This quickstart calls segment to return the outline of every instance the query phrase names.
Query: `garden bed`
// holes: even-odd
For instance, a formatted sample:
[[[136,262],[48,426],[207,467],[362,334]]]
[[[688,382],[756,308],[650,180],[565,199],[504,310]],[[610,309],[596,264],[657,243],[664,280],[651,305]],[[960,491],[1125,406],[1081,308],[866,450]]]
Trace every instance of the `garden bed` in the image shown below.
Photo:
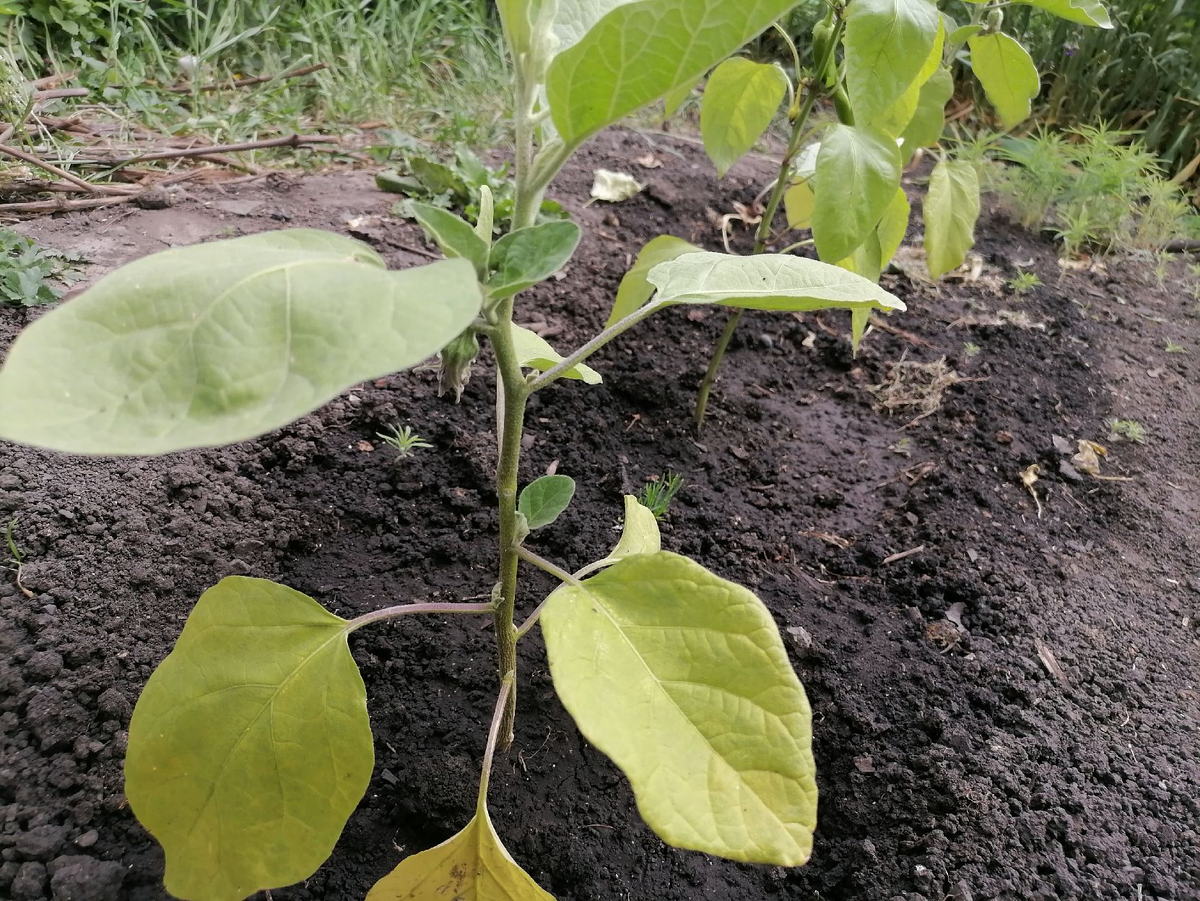
[[[820,806],[813,861],[802,869],[745,866],[665,847],[638,818],[627,782],[577,732],[554,694],[539,639],[521,643],[517,740],[493,771],[491,813],[514,858],[560,901],[727,899],[1200,899],[1200,388],[1200,325],[1182,264],[1161,287],[1147,267],[1124,262],[1062,271],[1051,246],[985,214],[977,248],[985,264],[977,280],[940,286],[887,275],[910,309],[869,334],[854,360],[847,315],[746,315],[699,437],[691,426],[691,401],[724,318],[719,310],[683,307],[659,314],[592,360],[606,381],[596,389],[563,382],[531,400],[522,482],[556,467],[579,482],[579,501],[534,543],[539,553],[577,568],[613,545],[623,495],[671,469],[687,481],[664,523],[664,544],[755,590],[774,613],[813,705]],[[6,445],[0,458],[0,518],[15,518],[27,597],[9,577],[0,586],[0,897],[26,897],[39,872],[20,863],[48,865],[63,899],[161,899],[161,854],[122,801],[121,764],[130,708],[202,591],[232,572],[280,579],[348,617],[394,602],[488,597],[496,556],[493,383],[482,365],[458,406],[439,399],[428,367],[361,386],[280,433],[223,450],[144,460],[65,458]],[[441,842],[469,820],[494,689],[491,635],[475,621],[414,618],[354,636],[376,736],[375,778],[330,862],[304,885],[270,893],[275,899],[357,899],[404,854]],[[571,163],[552,192],[586,229],[583,246],[562,277],[536,288],[518,305],[517,322],[542,324],[561,350],[602,324],[621,276],[644,241],[664,231],[718,248],[718,218],[770,176],[767,163],[743,162],[721,189],[699,150],[685,141],[613,130]],[[117,210],[30,222],[27,233],[90,258],[89,278],[163,247],[302,224],[350,233],[369,242],[396,266],[422,262],[429,249],[417,228],[388,216],[390,201],[363,172],[341,172],[189,195],[168,210]],[[933,364],[942,358],[959,377],[936,405],[884,408],[898,399],[896,362]],[[584,206],[596,167],[628,170],[651,185],[633,201]],[[434,446],[398,464],[376,433],[407,423]],[[1082,438],[1107,446],[1099,480],[1070,462]],[[1108,440],[1107,418],[1139,420],[1146,443]],[[1018,298],[1003,285],[1022,263],[1044,283]],[[21,309],[0,310],[0,339],[6,347],[28,318]],[[521,606],[531,610],[552,583],[530,571]],[[1021,476],[1037,463],[1036,501]],[[636,160],[650,152],[664,165],[647,171]],[[573,443],[546,440],[551,423]],[[1191,353],[1165,353],[1168,339]]]

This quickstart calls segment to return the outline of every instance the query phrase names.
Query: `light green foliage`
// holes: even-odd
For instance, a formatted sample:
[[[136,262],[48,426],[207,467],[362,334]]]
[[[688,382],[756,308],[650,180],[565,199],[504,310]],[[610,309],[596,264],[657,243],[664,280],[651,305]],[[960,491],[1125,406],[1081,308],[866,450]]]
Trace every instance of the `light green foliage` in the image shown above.
[[[796,4],[799,0],[741,0],[735,4],[722,0],[642,0],[615,5],[611,0],[578,0],[576,6],[610,10],[581,39],[554,58],[547,73],[546,88],[555,128],[568,147],[574,147],[607,125],[685,85],[689,85]]]
[[[1169,354],[1187,354],[1188,350],[1185,346],[1168,339],[1165,343],[1164,348],[1165,352]]]
[[[661,538],[657,523],[662,514],[656,514],[649,503],[631,495],[625,495],[624,500],[624,523],[621,537],[616,547],[606,559],[613,562],[640,554],[655,553],[661,549]],[[667,504],[682,485],[682,477],[669,473],[665,481],[675,484]],[[644,496],[648,495],[650,484],[643,491]]]
[[[581,238],[581,230],[572,222],[548,222],[528,228],[520,229],[504,235],[491,249],[490,266],[493,272],[488,281],[488,292],[493,299],[504,299],[543,281],[562,268],[571,258]]]
[[[662,476],[654,478],[648,481],[637,499],[644,510],[648,510],[655,521],[660,520],[666,515],[672,502],[684,485],[683,477],[677,473],[669,472]],[[628,501],[626,507],[626,516],[627,528],[631,519]],[[656,544],[658,540],[658,531],[655,527],[654,537]]]
[[[954,94],[954,81],[949,69],[940,66],[921,87],[916,107],[912,116],[901,136],[904,141],[904,153],[909,157],[917,148],[934,145],[940,140],[945,126],[945,107]]]
[[[674,845],[744,861],[796,866],[805,863],[811,852],[817,797],[811,746],[811,715],[802,687],[790,667],[777,629],[766,607],[748,590],[719,578],[688,559],[662,552],[632,556],[578,585],[563,585],[550,597],[541,620],[555,688],[585,737],[619,766],[631,782],[641,815],[663,839]]]
[[[928,271],[934,279],[957,268],[974,242],[974,228],[980,212],[980,196],[978,176],[974,165],[967,161],[957,160],[945,160],[938,163],[931,174],[928,192],[923,205],[925,228],[925,247]]]
[[[539,529],[551,524],[568,508],[575,493],[575,483],[571,478],[561,475],[547,475],[537,479],[525,487],[518,499],[518,511],[525,516],[528,526],[532,530]]]
[[[932,50],[940,28],[940,18],[936,5],[925,0],[854,0],[848,5],[845,40],[846,82],[856,119],[861,124],[872,124],[890,107],[897,102],[917,77]]]
[[[880,261],[882,265],[892,259],[902,243],[906,233],[911,213],[911,206],[903,188],[898,187],[879,224],[877,231],[879,238],[881,257]]]
[[[1003,33],[977,35],[969,39],[972,68],[1001,121],[1006,127],[1012,128],[1029,117],[1032,100],[1040,91],[1040,82],[1037,70],[1030,55],[1020,43]]]
[[[126,765],[126,795],[136,816],[165,848],[167,890],[180,898],[239,901],[259,890],[291,884],[309,877],[330,853],[346,821],[365,792],[373,766],[373,747],[364,686],[347,644],[349,623],[330,614],[303,594],[265,580],[229,577],[205,593],[197,603],[174,649],[149,679],[132,716]]]
[[[972,342],[968,342],[963,345],[963,354],[969,358],[977,357],[981,352],[981,347],[977,344]]]
[[[1112,21],[1105,7],[1097,0],[1011,0],[1015,3],[1020,3],[1039,8],[1074,23],[1091,26],[1098,26],[1105,29],[1112,28]],[[985,3],[989,0],[963,0],[968,3]]]
[[[545,339],[528,329],[515,325],[510,325],[510,332],[518,361],[521,366],[545,372],[564,359]],[[581,381],[590,385],[601,384],[602,376],[589,366],[581,363],[567,370],[564,374],[564,378]]]
[[[436,352],[473,320],[482,301],[471,265],[453,259],[401,272],[387,272],[378,256],[358,242],[321,232],[295,229],[162,252],[137,261],[107,276],[78,298],[32,324],[16,340],[0,373],[0,438],[71,452],[103,454],[146,454],[225,444],[258,436],[306,414],[354,384],[412,366]]]
[[[402,426],[392,425],[386,433],[376,433],[380,439],[395,451],[396,463],[412,457],[416,449],[429,449],[434,446],[414,432],[410,425]]]
[[[1141,444],[1145,442],[1147,434],[1143,425],[1139,421],[1113,418],[1107,420],[1106,424],[1110,431],[1110,438],[1120,438],[1133,443]]]
[[[1040,278],[1036,273],[1024,270],[1020,270],[1015,276],[1008,280],[1007,285],[1012,292],[1018,295],[1025,295],[1042,284]]]
[[[83,260],[79,255],[55,250],[41,245],[34,240],[9,229],[0,229],[0,304],[8,303],[29,307],[52,303],[60,297],[63,292],[53,283],[57,280],[70,285],[82,276],[76,265]]]
[[[606,323],[606,327],[611,326],[642,307],[648,302],[654,292],[654,288],[647,280],[648,272],[659,264],[673,260],[684,254],[699,251],[700,248],[682,239],[664,235],[652,239],[640,251],[632,268],[628,271],[621,281],[613,307]]]
[[[463,258],[472,263],[480,280],[487,277],[490,247],[466,221],[444,209],[427,204],[414,202],[409,206],[413,216],[448,258]]]
[[[811,186],[810,181],[806,179],[790,186],[784,196],[785,213],[789,228],[796,229],[803,229],[810,228],[816,205],[816,198]]]
[[[895,141],[885,133],[866,127],[853,127],[839,124],[831,127],[823,137],[817,160],[814,182],[816,204],[811,227],[821,260],[838,261],[845,259],[870,236],[893,197],[900,178],[901,156]]]
[[[784,72],[777,65],[757,63],[743,58],[732,58],[719,65],[710,77],[705,89],[701,115],[701,127],[705,149],[721,177],[763,136],[788,92],[789,82]]]

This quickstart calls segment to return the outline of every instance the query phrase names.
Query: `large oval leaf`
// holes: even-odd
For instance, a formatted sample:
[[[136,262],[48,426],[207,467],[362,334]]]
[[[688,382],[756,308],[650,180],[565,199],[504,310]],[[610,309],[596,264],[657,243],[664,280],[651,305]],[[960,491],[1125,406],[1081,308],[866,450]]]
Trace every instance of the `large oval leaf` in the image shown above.
[[[162,845],[166,855],[165,886],[175,896],[193,901],[238,901],[260,890],[288,885],[309,877],[329,855],[346,821],[365,792],[373,766],[373,747],[363,682],[347,646],[348,625],[303,594],[266,580],[230,577],[203,594],[173,650],[151,677],[130,720],[125,792],[136,816]]]
[[[790,667],[777,629],[764,605],[749,590],[719,578],[688,559],[666,552],[633,555],[576,586],[563,586],[549,598],[541,619],[555,688],[584,736],[618,765],[630,779],[641,815],[660,837],[674,845],[743,861],[795,866],[805,863],[811,852],[817,797],[811,742],[811,714],[802,686]]]
[[[980,186],[977,171],[971,162],[959,160],[943,160],[936,165],[931,173],[928,191],[923,202],[927,266],[931,277],[935,279],[961,265],[974,242],[974,227],[980,213]]]
[[[969,39],[972,69],[983,87],[985,94],[1005,127],[1012,128],[1030,116],[1032,99],[1040,92],[1040,81],[1036,67],[1027,50],[1016,40],[1002,33],[979,35]]]
[[[152,454],[231,443],[261,435],[310,412],[353,384],[415,365],[435,353],[473,321],[483,300],[472,265],[464,260],[450,260],[399,272],[387,272],[376,255],[358,242],[318,232],[286,231],[171,250],[141,259],[110,274],[87,291],[33,323],[17,338],[0,373],[0,438],[68,452],[99,454]]]
[[[833,265],[790,255],[763,254],[745,257],[711,252],[685,254],[676,260],[658,265],[649,274],[649,281],[658,288],[658,300],[665,303],[718,303],[726,306],[777,311],[803,311],[829,308],[905,310],[904,303],[871,281]]]
[[[789,80],[780,67],[773,64],[763,64],[739,57],[727,60],[716,68],[705,87],[701,112],[701,128],[705,150],[716,167],[719,177],[723,177],[736,162],[752,148],[765,132],[778,110],[788,90]]]
[[[845,36],[845,57],[847,86],[856,118],[865,124],[872,123],[899,99],[916,80],[931,52],[941,27],[941,19],[936,5],[926,0],[856,0],[848,5]]]
[[[685,240],[667,235],[652,238],[640,251],[634,264],[622,279],[618,289],[617,296],[605,326],[606,328],[613,325],[642,307],[647,303],[655,290],[645,278],[651,269],[661,263],[675,259],[685,254],[700,251],[699,247]]]
[[[813,183],[816,201],[811,228],[821,260],[836,262],[845,259],[870,236],[891,200],[900,181],[901,155],[894,138],[874,128],[835,125],[826,134],[820,146]]]
[[[652,0],[563,0],[557,19],[562,22],[566,8],[581,10],[580,21],[588,29],[553,60],[547,73],[546,89],[555,129],[568,146],[575,146],[613,122],[696,80],[797,4],[799,0]]]

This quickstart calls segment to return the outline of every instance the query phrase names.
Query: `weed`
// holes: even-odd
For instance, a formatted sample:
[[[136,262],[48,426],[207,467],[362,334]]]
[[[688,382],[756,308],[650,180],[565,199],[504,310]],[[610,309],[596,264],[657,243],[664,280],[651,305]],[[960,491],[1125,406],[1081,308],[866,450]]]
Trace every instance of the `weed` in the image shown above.
[[[670,505],[684,485],[684,480],[680,474],[668,471],[664,476],[654,477],[647,482],[638,497],[639,502],[653,513],[656,520],[661,520],[667,513]]]
[[[1035,288],[1042,285],[1042,282],[1037,274],[1033,272],[1024,270],[1019,270],[1015,276],[1007,281],[1007,285],[1012,292],[1018,295],[1024,295],[1030,292]]]
[[[1164,349],[1166,353],[1173,354],[1184,354],[1188,353],[1186,347],[1169,339],[1165,343]]]
[[[973,342],[968,342],[963,345],[963,352],[966,357],[971,358],[978,356],[981,352],[981,347],[977,344]]]
[[[8,229],[0,229],[0,302],[30,307],[52,303],[61,296],[62,291],[52,283],[56,280],[69,285],[82,278],[82,274],[75,266],[84,259],[79,255],[46,248],[30,238]]]
[[[429,449],[434,446],[414,432],[410,426],[391,425],[387,433],[377,433],[378,437],[396,452],[395,460],[397,463],[413,456],[416,449]]]
[[[1146,431],[1142,424],[1134,420],[1125,420],[1117,418],[1113,418],[1105,421],[1110,433],[1109,441],[1119,438],[1138,444],[1144,443],[1146,439]]]

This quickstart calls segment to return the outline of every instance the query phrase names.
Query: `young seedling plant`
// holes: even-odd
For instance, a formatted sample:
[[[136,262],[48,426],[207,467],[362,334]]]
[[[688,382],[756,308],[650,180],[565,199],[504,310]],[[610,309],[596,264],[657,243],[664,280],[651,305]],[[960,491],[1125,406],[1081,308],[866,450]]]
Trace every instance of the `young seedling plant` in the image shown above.
[[[936,147],[945,127],[944,109],[954,92],[953,64],[960,59],[969,64],[1004,127],[1011,129],[1028,117],[1040,81],[1031,57],[1018,41],[1002,32],[1003,9],[1011,0],[963,0],[971,8],[970,22],[960,27],[930,0],[829,0],[827,16],[814,27],[807,70],[792,38],[776,25],[791,53],[794,79],[781,67],[733,56],[714,69],[705,88],[700,120],[705,147],[721,178],[765,133],[786,99],[790,135],[756,232],[753,254],[764,254],[775,241],[774,222],[781,205],[786,211],[787,231],[810,230],[812,238],[792,243],[783,252],[812,244],[821,260],[876,281],[906,236],[911,206],[900,184],[901,173],[918,149]],[[927,267],[934,280],[959,267],[971,248],[980,208],[980,183],[974,163],[942,154],[932,171],[923,205]],[[645,246],[621,293],[633,304],[645,291],[640,270],[697,250],[685,241],[663,235]],[[1111,28],[1111,21],[1099,0],[1018,0],[1080,24]],[[698,392],[694,419],[700,427],[719,368],[743,312],[732,310]],[[856,349],[871,313],[859,308],[852,320],[852,343]],[[831,101],[837,119],[823,125],[813,121],[822,97]],[[627,311],[619,300],[610,323]]]
[[[543,477],[518,490],[519,461],[528,399],[564,379],[595,385],[602,376],[585,362],[619,335],[658,311],[685,303],[784,311],[846,309],[859,329],[870,311],[903,310],[903,303],[866,278],[836,266],[793,256],[694,252],[638,266],[639,302],[566,356],[512,321],[518,295],[562,269],[582,237],[573,222],[535,223],[547,186],[576,149],[605,126],[666,96],[690,89],[706,72],[784,14],[797,0],[501,0],[498,4],[513,62],[516,142],[513,227],[493,242],[494,215],[485,190],[477,223],[422,203],[411,207],[448,259],[394,272],[365,244],[318,230],[287,230],[169,250],[126,265],[24,329],[0,369],[0,438],[68,453],[149,456],[229,444],[269,434],[364,381],[409,368],[440,351],[443,389],[458,394],[483,341],[490,343],[496,362],[498,539],[490,602],[403,603],[342,619],[290,587],[260,578],[227,577],[200,597],[173,650],[150,677],[131,717],[125,775],[129,807],[165,850],[165,887],[177,897],[199,901],[231,901],[306,879],[325,861],[367,787],[375,761],[365,687],[349,649],[349,636],[378,623],[428,614],[491,618],[496,646],[498,698],[486,745],[475,817],[450,841],[404,860],[370,892],[369,899],[549,898],[508,856],[487,815],[487,788],[492,756],[512,743],[518,681],[516,645],[541,627],[556,691],[583,735],[626,773],[645,822],[669,844],[747,862],[799,867],[810,857],[817,803],[809,705],[766,606],[751,592],[662,547],[654,514],[627,496],[623,532],[614,550],[574,569],[545,560],[530,544],[571,502],[575,484],[565,476]],[[561,585],[519,621],[521,565],[549,572]]]

